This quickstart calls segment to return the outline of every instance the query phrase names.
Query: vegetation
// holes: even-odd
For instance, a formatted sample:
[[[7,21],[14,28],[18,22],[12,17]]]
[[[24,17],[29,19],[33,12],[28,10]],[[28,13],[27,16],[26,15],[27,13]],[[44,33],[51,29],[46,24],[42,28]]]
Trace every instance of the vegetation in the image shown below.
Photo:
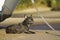
[[[33,8],[34,7],[31,1],[32,0],[20,0],[19,4],[16,6],[16,10],[19,10],[29,8]],[[35,0],[35,4],[38,6],[39,6],[43,5],[41,4],[46,5],[46,2],[43,0]]]
[[[35,0],[35,3],[38,7],[43,6],[47,6],[56,7],[56,6],[60,7],[60,0]],[[16,6],[16,10],[19,10],[29,8],[33,8],[34,6],[32,4],[31,0],[20,0],[19,4]]]

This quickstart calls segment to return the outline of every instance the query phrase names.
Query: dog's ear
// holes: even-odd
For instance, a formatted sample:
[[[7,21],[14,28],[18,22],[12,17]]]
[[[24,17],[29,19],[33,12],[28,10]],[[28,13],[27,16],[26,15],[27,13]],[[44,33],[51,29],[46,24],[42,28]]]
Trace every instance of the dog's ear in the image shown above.
[[[25,13],[24,16],[24,18],[27,18],[28,17]]]
[[[30,17],[33,17],[31,13]]]
[[[32,17],[32,14],[29,16]]]
[[[31,15],[28,15],[24,14],[24,16],[25,18],[30,17],[32,17],[32,13]]]
[[[32,17],[32,13],[31,15],[26,16],[28,17]]]

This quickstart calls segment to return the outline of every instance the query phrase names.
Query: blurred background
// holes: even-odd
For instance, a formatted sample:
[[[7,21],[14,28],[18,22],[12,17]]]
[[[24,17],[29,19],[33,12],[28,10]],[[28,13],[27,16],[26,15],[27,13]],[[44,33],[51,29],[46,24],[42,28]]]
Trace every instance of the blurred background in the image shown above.
[[[53,9],[53,8],[60,9],[60,0],[35,0],[35,3],[37,7],[49,7]],[[16,10],[26,9],[31,8],[33,8],[34,7],[31,1],[32,0],[20,0],[19,4],[17,5]]]
[[[41,18],[40,15],[39,16],[34,6],[31,1],[32,0],[20,0],[12,14],[13,15],[9,18],[8,18],[2,22],[0,23],[0,27],[7,27],[8,25],[20,23],[24,20],[24,15],[26,14],[27,15],[31,15],[31,13],[34,19],[34,25],[36,25],[30,28],[33,29],[50,29],[44,22]],[[35,0],[35,4],[40,12],[49,24],[55,28],[55,29],[60,30],[60,0]]]

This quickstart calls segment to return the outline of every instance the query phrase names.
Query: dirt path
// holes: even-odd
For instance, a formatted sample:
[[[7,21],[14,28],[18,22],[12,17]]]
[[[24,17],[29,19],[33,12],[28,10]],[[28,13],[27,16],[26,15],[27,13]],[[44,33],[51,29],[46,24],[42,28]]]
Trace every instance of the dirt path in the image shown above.
[[[0,30],[1,32],[0,33],[1,37],[0,35],[0,40],[60,40],[60,35],[59,35],[53,31],[51,30],[32,30],[37,33],[35,34],[6,34],[4,30]],[[49,33],[44,33],[47,32]],[[59,30],[58,32],[60,32]],[[2,33],[2,34],[1,35],[1,33]]]

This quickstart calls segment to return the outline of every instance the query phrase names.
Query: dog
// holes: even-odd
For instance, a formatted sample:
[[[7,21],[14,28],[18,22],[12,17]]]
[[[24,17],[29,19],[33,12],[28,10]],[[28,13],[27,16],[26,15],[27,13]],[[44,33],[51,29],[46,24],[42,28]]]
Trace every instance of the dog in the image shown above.
[[[28,16],[25,16],[25,20],[21,23],[16,24],[8,26],[7,28],[6,26],[6,33],[18,34],[23,33],[31,34],[35,34],[35,32],[29,31],[29,28],[34,22],[32,15]]]

